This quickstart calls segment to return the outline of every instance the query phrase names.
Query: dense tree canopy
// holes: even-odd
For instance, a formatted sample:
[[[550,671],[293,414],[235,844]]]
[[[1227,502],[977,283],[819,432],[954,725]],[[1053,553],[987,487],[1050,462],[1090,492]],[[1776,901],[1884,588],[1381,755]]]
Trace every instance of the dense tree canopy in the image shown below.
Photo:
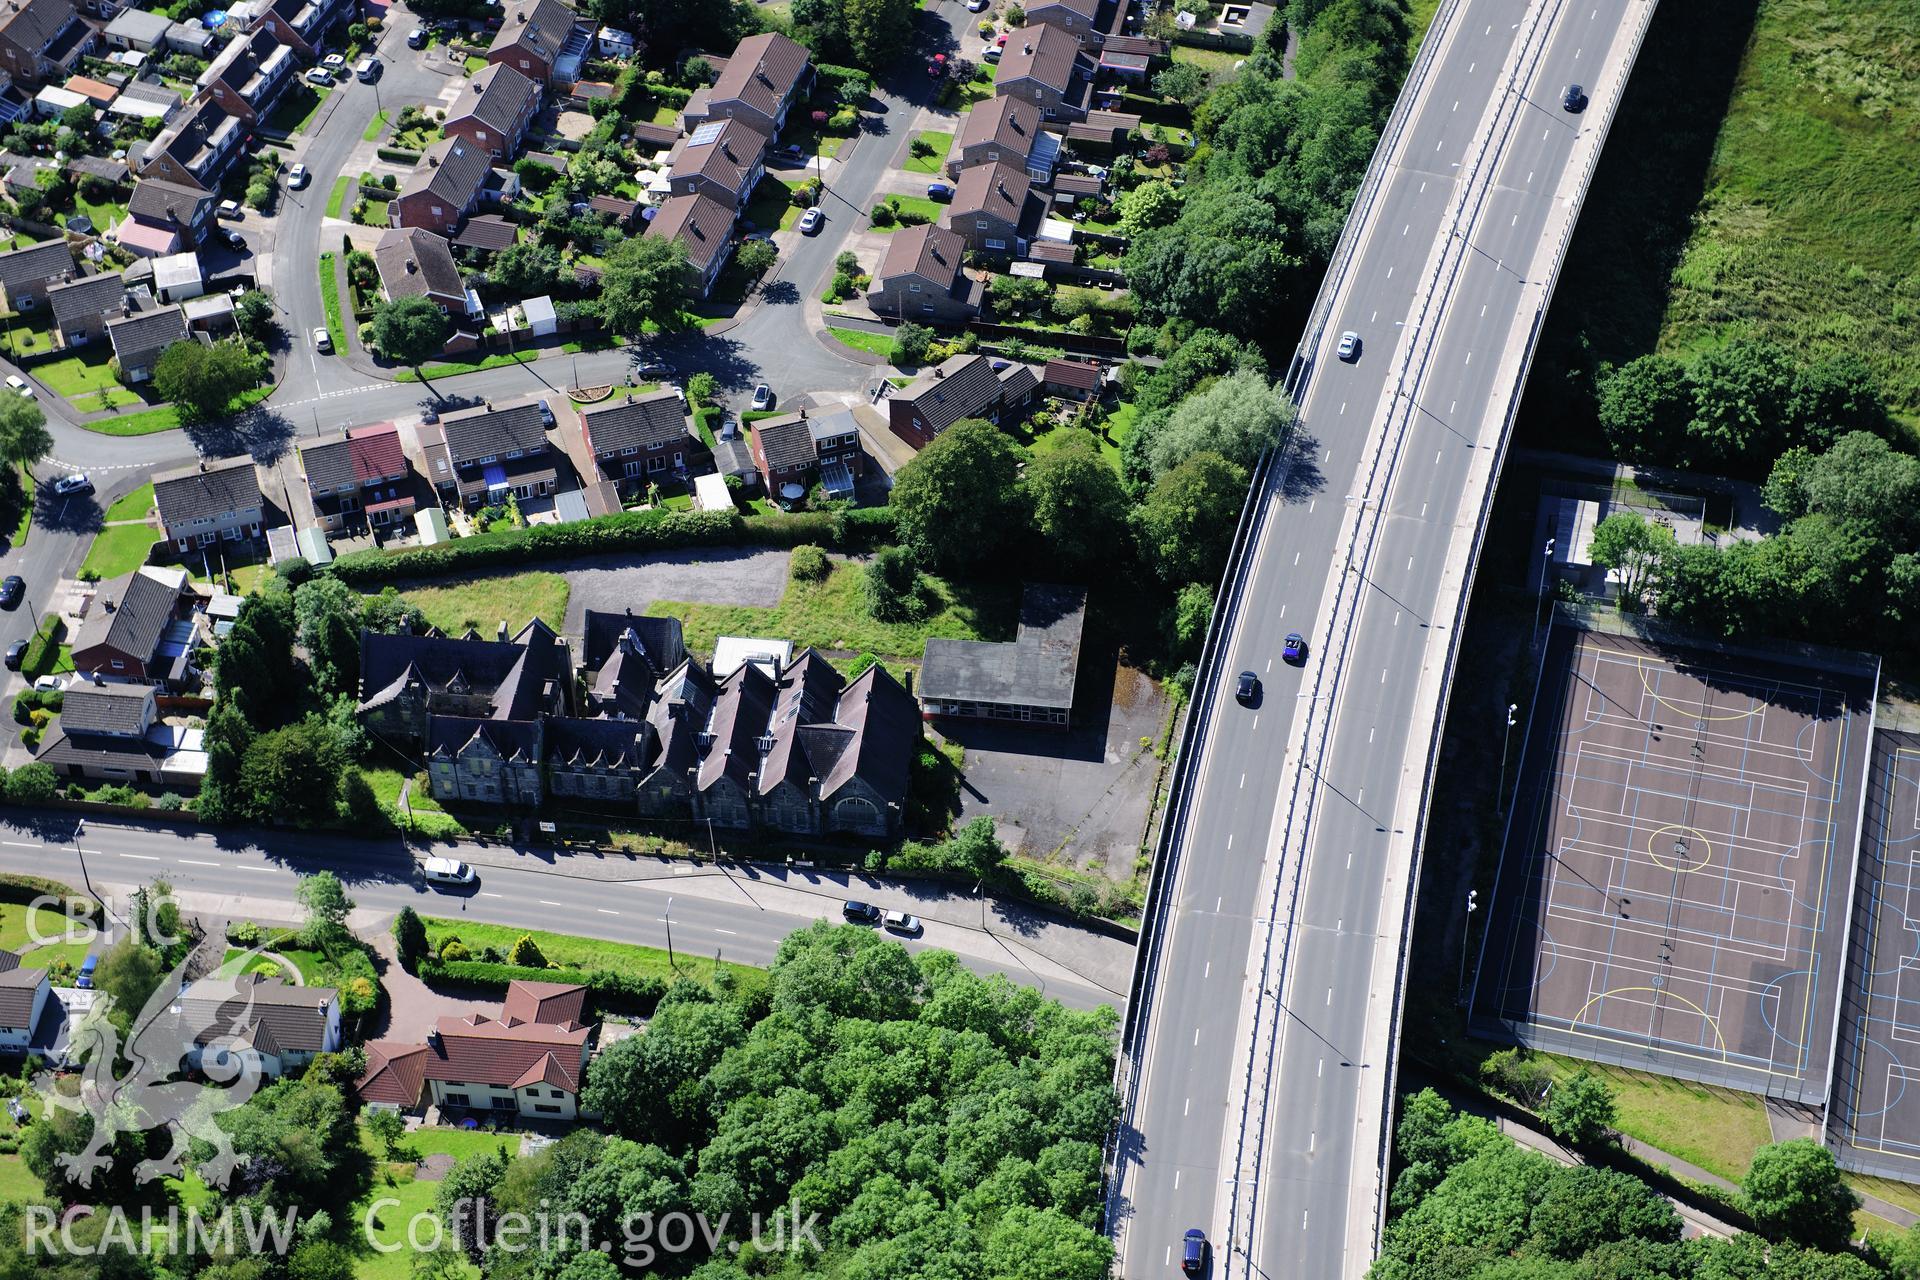
[[[603,320],[613,332],[633,337],[643,333],[649,324],[661,328],[674,328],[689,296],[694,274],[684,246],[676,239],[660,236],[643,236],[623,241],[609,257],[601,278],[600,308]]]
[[[212,418],[225,412],[235,397],[256,385],[260,379],[259,364],[243,343],[231,340],[208,344],[189,339],[173,343],[163,350],[151,373],[155,390],[192,418]]]
[[[403,364],[418,365],[441,353],[452,332],[452,325],[445,312],[435,303],[423,295],[410,295],[380,303],[375,307],[372,320],[372,333],[374,346],[390,360]]]
[[[1027,522],[1018,480],[1022,456],[1012,441],[992,424],[981,420],[963,420],[950,426],[898,472],[890,499],[901,541],[935,568],[967,567],[990,557]]]

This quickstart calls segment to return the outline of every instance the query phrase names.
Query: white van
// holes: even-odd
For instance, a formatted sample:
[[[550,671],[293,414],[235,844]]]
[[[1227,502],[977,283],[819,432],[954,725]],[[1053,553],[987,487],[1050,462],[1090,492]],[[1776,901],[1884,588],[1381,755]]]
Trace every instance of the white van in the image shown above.
[[[473,884],[477,878],[473,868],[459,860],[437,856],[424,859],[421,864],[422,876],[429,882],[449,885],[464,886]]]

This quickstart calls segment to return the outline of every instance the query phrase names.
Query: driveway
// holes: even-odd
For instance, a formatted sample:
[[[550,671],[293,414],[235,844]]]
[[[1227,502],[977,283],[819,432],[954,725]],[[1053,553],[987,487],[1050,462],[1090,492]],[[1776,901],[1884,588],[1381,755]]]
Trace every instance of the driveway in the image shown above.
[[[771,607],[779,604],[787,583],[789,553],[785,550],[712,548],[699,550],[656,553],[638,557],[603,557],[560,568],[570,586],[565,631],[571,635],[583,634],[585,611],[646,613],[655,601],[673,600],[703,603]]]
[[[444,1016],[456,1017],[477,1013],[490,1017],[498,1016],[500,1001],[478,991],[464,995],[458,987],[432,988],[402,968],[397,959],[394,942],[390,930],[383,928],[372,932],[369,940],[377,954],[382,985],[388,994],[387,1015],[384,1026],[370,1038],[386,1037],[410,1041],[418,1040]]]

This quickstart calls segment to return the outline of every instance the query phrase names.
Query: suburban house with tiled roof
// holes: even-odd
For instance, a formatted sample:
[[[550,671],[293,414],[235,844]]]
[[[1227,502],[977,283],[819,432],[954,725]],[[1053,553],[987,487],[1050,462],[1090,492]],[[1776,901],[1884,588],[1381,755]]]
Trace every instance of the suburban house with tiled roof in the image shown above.
[[[1028,26],[1012,34],[1005,48],[994,83],[995,96],[1016,98],[1036,106],[1044,119],[1071,122],[1086,116],[1092,81],[1093,63],[1081,55],[1079,43],[1073,36],[1053,25]]]
[[[209,192],[217,190],[225,174],[242,152],[241,143],[247,132],[244,123],[208,96],[194,100],[149,143],[136,168],[142,178],[155,178]]]
[[[446,114],[442,127],[444,136],[461,137],[498,160],[511,158],[518,149],[541,105],[541,85],[511,66],[497,63],[482,69],[465,82]]]
[[[291,46],[306,59],[317,60],[323,51],[330,28],[354,11],[354,7],[346,0],[275,0],[260,17],[259,22],[278,39]]]
[[[410,1112],[422,1108],[425,1091],[425,1069],[429,1051],[425,1044],[414,1044],[393,1040],[381,1039],[368,1042],[362,1046],[366,1061],[366,1071],[355,1084],[356,1094],[366,1109]]]
[[[201,729],[176,729],[158,722],[157,686],[103,681],[92,684],[76,684],[64,691],[62,709],[35,752],[35,761],[48,765],[57,776],[145,784],[198,785],[207,769]]]
[[[121,380],[130,385],[150,380],[155,366],[167,347],[188,337],[188,326],[184,312],[175,304],[106,321],[106,333],[120,367]]]
[[[390,225],[397,227],[420,227],[450,235],[458,228],[463,218],[479,205],[491,168],[491,154],[461,138],[450,136],[430,146],[407,179],[400,192],[388,205]]]
[[[843,408],[828,413],[808,416],[807,420],[822,484],[831,499],[853,499],[856,478],[864,474],[866,458],[860,440],[859,427],[851,409]]]
[[[105,336],[107,323],[129,315],[128,290],[119,272],[107,271],[51,287],[46,296],[52,312],[55,332],[63,344],[70,347],[85,345]]]
[[[577,1114],[579,1093],[599,1028],[585,1022],[586,989],[580,986],[517,980],[510,983],[499,1017],[491,1020],[480,1014],[441,1017],[428,1037],[424,1073],[432,1101],[440,1107],[481,1111],[510,1111],[528,1119],[570,1120]]]
[[[349,527],[381,528],[410,521],[416,505],[411,471],[393,423],[378,423],[354,428],[299,445],[299,454],[318,522],[327,533],[337,533]]]
[[[695,291],[702,299],[709,295],[732,250],[732,231],[737,212],[737,204],[704,194],[674,196],[659,207],[656,216],[646,224],[646,235],[670,237],[680,241],[696,274]]]
[[[752,451],[757,469],[769,495],[778,495],[784,486],[791,484],[804,490],[810,487],[817,468],[817,459],[806,413],[802,411],[759,420],[749,425]]]
[[[984,282],[968,277],[962,269],[965,240],[955,232],[929,223],[900,230],[887,238],[887,248],[865,299],[876,314],[900,319],[962,325],[978,316],[985,293]]]
[[[17,953],[0,949],[0,1051],[21,1052],[28,1048],[47,1002],[51,988],[45,967],[24,967]]]
[[[116,230],[116,237],[123,248],[138,256],[160,256],[197,247],[213,222],[217,198],[212,192],[150,177],[135,183],[128,204],[128,217]]]
[[[280,978],[251,974],[229,981],[217,979],[197,981],[183,988],[179,1001],[185,1024],[195,1032],[194,1049],[187,1054],[188,1067],[198,1069],[204,1049],[219,1044],[223,1052],[255,1065],[263,1078],[272,1080],[306,1067],[318,1054],[338,1051],[342,1045],[340,1000],[334,987],[290,985]]]
[[[64,239],[55,239],[0,253],[0,286],[6,305],[16,311],[30,311],[46,302],[49,288],[74,279],[78,274],[72,253]]]
[[[224,110],[252,126],[270,114],[294,79],[296,68],[295,50],[264,27],[257,27],[251,36],[233,39],[195,82],[198,92],[209,94]]]
[[[179,678],[190,655],[181,639],[190,634],[195,598],[183,569],[144,565],[130,573],[101,583],[75,636],[71,652],[74,669],[83,674],[119,681],[150,682]]]
[[[82,19],[70,0],[5,0],[0,3],[0,66],[18,83],[37,85],[47,81],[62,81],[98,43],[97,31]]]
[[[945,167],[949,177],[957,177],[963,170],[982,164],[1005,164],[1023,170],[1033,182],[1047,183],[1059,158],[1060,144],[1058,136],[1040,129],[1040,107],[1017,98],[998,97],[976,104],[962,119]]]
[[[221,541],[260,537],[264,520],[264,502],[253,458],[243,455],[156,474],[153,479],[155,501],[164,537],[182,553]]]
[[[1023,171],[1004,163],[974,166],[961,173],[949,208],[943,218],[943,226],[960,236],[970,249],[992,254],[1011,254],[1019,251],[1025,239],[1041,218],[1041,202],[1030,198],[1030,181]]]
[[[701,124],[693,132],[669,172],[668,180],[672,196],[704,195],[733,206],[737,210],[744,208],[764,171],[763,155],[771,136],[746,121],[723,119]]]
[[[707,93],[702,107],[690,109],[689,128],[704,121],[725,118],[746,121],[766,136],[776,136],[784,126],[794,103],[804,97],[812,81],[812,66],[808,49],[782,34],[769,32],[742,39]]]
[[[383,233],[373,253],[384,293],[391,300],[412,296],[425,296],[456,319],[464,319],[472,312],[465,284],[446,238],[423,227],[391,227]]]
[[[1053,27],[1071,36],[1080,44],[1085,45],[1098,40],[1102,34],[1095,23],[1103,0],[1041,0],[1025,11],[1028,26],[1039,24]],[[1125,7],[1126,0],[1119,1]]]
[[[705,454],[698,436],[693,434],[680,396],[673,388],[643,394],[628,393],[625,399],[583,409],[580,416],[587,448],[604,477],[629,492],[645,487],[648,482],[676,473],[684,475],[696,453]]]
[[[530,79],[544,85],[570,86],[578,77],[581,63],[591,41],[591,27],[580,21],[575,11],[561,0],[519,0],[505,8],[501,25],[485,57],[490,65],[507,65]]]
[[[993,366],[994,362],[979,353],[953,356],[887,399],[890,430],[920,449],[955,422],[968,418],[998,422],[1005,411],[1026,406],[1035,383],[1029,370],[1024,380],[1005,380]],[[1010,364],[1006,374],[1025,369],[1024,365]]]
[[[464,505],[474,508],[505,502],[509,494],[521,500],[552,494],[559,482],[558,459],[545,434],[553,419],[544,401],[528,400],[500,407],[491,403],[443,416],[441,425],[459,499]]]
[[[1055,358],[1049,360],[1043,369],[1042,384],[1047,394],[1075,400],[1089,400],[1099,394],[1103,376],[1100,364],[1079,360]]]

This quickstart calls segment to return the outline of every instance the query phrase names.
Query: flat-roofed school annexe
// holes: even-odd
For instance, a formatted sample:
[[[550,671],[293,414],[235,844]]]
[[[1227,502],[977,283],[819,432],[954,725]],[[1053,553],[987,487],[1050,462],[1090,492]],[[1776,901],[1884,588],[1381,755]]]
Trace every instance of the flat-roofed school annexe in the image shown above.
[[[1833,665],[1667,645],[1558,622],[1551,628],[1485,936],[1476,964],[1471,1015],[1476,1031],[1559,1052],[1819,1106],[1828,1092],[1877,665],[1836,657]]]

